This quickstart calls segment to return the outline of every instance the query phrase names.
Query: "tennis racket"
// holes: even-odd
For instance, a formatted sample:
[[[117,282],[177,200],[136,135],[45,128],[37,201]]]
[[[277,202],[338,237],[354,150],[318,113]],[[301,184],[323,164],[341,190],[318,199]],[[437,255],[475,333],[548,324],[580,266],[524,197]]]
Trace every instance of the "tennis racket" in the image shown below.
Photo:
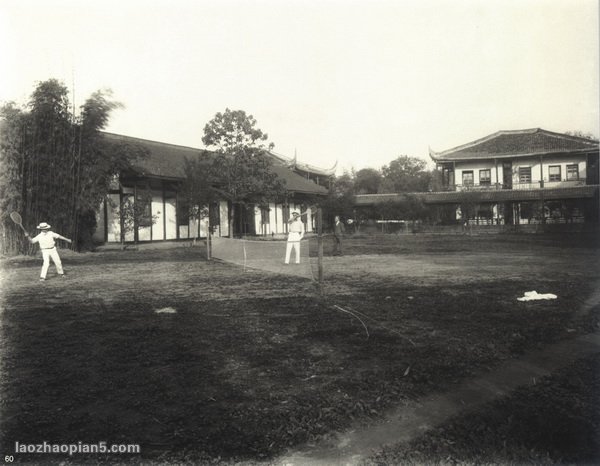
[[[318,207],[315,203],[315,205],[308,206],[306,210],[305,211],[300,213],[300,215],[301,217],[307,215],[309,211],[310,210],[312,214],[316,213]]]
[[[22,224],[22,220],[21,215],[17,212],[12,212],[10,215],[10,217],[15,224],[19,225],[25,234],[27,234],[27,232],[24,228]]]

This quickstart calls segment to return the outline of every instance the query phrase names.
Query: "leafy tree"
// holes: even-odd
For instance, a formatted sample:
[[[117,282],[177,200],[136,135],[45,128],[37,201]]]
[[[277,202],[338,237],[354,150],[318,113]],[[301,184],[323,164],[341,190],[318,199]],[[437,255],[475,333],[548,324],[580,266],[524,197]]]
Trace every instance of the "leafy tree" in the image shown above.
[[[332,178],[330,188],[330,193],[338,196],[343,195],[351,195],[355,194],[355,173],[353,170],[349,172],[345,170],[342,175]]]
[[[238,150],[243,151],[251,149],[264,149],[265,145],[260,141],[267,141],[268,135],[256,127],[257,121],[252,115],[247,115],[245,111],[241,110],[231,110],[227,108],[224,113],[218,112],[212,120],[206,124],[204,130],[203,143],[207,146],[215,146],[218,153],[230,153]],[[270,143],[267,149],[274,149],[274,144]]]
[[[266,154],[266,150],[275,147],[271,142],[267,148],[264,143],[268,139],[268,135],[256,127],[257,122],[252,115],[248,115],[242,110],[234,110],[226,109],[224,113],[218,113],[204,128],[203,142],[207,147],[216,149],[210,167],[210,173],[212,190],[226,197],[232,203],[228,218],[230,237],[233,232],[234,210],[241,205],[250,204],[266,205],[270,200],[282,197],[284,193],[284,184],[271,169],[272,161]]]
[[[152,195],[149,189],[138,189],[136,198],[132,195],[124,197],[120,207],[111,203],[115,211],[115,215],[121,227],[120,232],[121,246],[123,250],[126,248],[125,239],[128,233],[134,233],[134,244],[137,244],[138,239],[135,233],[138,227],[149,227],[156,223],[158,219],[158,215],[151,215],[151,209]]]
[[[373,194],[378,193],[382,182],[382,175],[380,171],[372,168],[365,168],[356,172],[354,176],[354,190],[356,194]]]
[[[385,219],[404,220],[425,220],[428,216],[428,210],[422,199],[418,195],[410,194],[406,194],[394,200],[385,201],[378,206],[378,210],[381,217]]]
[[[185,211],[189,217],[198,220],[206,218],[210,218],[210,228],[213,229],[216,225],[216,216],[210,216],[210,211],[209,207],[223,197],[214,186],[216,179],[212,172],[212,157],[207,153],[205,158],[191,159],[185,159],[185,177],[179,192],[181,198],[181,202],[185,204]]]
[[[597,142],[599,141],[597,136],[590,132],[584,132],[580,130],[576,130],[572,131],[567,131],[565,134],[591,140]]]
[[[404,155],[394,160],[388,165],[382,167],[383,179],[381,185],[381,192],[425,192],[429,190],[431,182],[431,173],[426,170],[426,162],[417,158]]]
[[[324,219],[328,224],[332,224],[335,216],[338,215],[344,218],[354,218],[354,193],[355,189],[354,172],[345,171],[342,175],[331,180],[329,192],[326,199],[319,201],[324,213]]]
[[[37,85],[26,107],[22,109],[11,103],[4,105],[0,111],[0,160],[4,174],[0,179],[0,191],[3,195],[0,207],[0,226],[6,251],[27,250],[27,245],[23,242],[20,234],[7,219],[12,210],[19,211],[22,215],[26,228],[31,231],[39,221],[47,221],[64,234],[73,238],[75,247],[80,248],[90,242],[95,226],[94,213],[107,193],[109,183],[119,173],[128,169],[136,158],[144,155],[142,150],[123,144],[116,145],[105,142],[101,132],[107,123],[111,112],[121,105],[108,99],[111,93],[99,91],[86,100],[78,117],[71,113],[67,88],[59,81],[51,79]]]
[[[1,242],[4,253],[19,250],[26,250],[29,246],[20,229],[13,225],[9,217],[11,211],[19,211],[22,204],[23,188],[22,176],[23,160],[22,156],[24,143],[23,136],[23,129],[26,123],[26,113],[13,103],[9,103],[0,108],[0,230],[2,235]],[[24,219],[26,229],[30,226]]]

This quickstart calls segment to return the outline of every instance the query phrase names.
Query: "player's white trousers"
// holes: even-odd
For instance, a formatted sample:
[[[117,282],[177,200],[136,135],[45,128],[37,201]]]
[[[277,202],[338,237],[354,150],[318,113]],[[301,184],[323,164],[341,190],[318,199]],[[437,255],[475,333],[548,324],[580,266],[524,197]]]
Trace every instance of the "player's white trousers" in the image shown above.
[[[297,264],[300,263],[300,234],[292,232],[289,235],[286,247],[286,252],[285,263],[289,265],[292,249],[296,250],[295,251],[295,256],[296,260],[295,261]]]
[[[49,249],[42,249],[43,263],[41,271],[40,278],[45,278],[50,264],[50,257],[55,264],[58,274],[64,274],[61,261],[56,247]]]

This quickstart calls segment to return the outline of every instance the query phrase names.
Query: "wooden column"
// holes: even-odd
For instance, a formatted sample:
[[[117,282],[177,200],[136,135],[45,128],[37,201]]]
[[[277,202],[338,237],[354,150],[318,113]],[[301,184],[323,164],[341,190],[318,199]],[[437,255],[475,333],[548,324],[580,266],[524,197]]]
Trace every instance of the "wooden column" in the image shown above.
[[[210,224],[210,215],[209,217],[209,223],[207,235],[207,260],[212,260],[212,228]]]
[[[136,243],[139,241],[138,228],[139,227],[137,219],[137,215],[134,214],[134,243],[138,244]],[[133,196],[134,200],[134,206],[136,206],[138,201],[137,194],[137,183],[138,182],[134,183],[134,192]]]
[[[496,190],[498,189],[499,181],[498,166],[497,159],[494,159],[495,167],[496,180],[495,187],[496,185]]]
[[[108,210],[107,212],[108,207],[107,205],[110,194],[109,194],[104,198],[103,205],[104,226],[104,243],[108,242]]]
[[[164,179],[162,182],[161,180],[162,196],[162,200],[163,208],[162,206],[163,212],[163,240],[167,240],[167,230],[166,225],[167,227],[166,216],[166,193],[164,183]]]
[[[456,191],[457,180],[456,177],[456,162],[454,161],[452,162],[453,178],[453,191]]]
[[[123,189],[121,184],[119,184],[119,217],[120,237],[122,245],[124,245],[125,241],[124,223],[123,212],[124,203],[123,200]]]
[[[540,184],[541,192],[540,190],[541,196],[541,217],[542,225],[546,225],[545,208],[544,192],[543,190],[544,186],[543,173],[543,156],[540,156]]]
[[[322,293],[323,281],[323,246],[322,223],[322,211],[321,207],[317,207],[317,224],[318,246],[318,282],[320,293]]]

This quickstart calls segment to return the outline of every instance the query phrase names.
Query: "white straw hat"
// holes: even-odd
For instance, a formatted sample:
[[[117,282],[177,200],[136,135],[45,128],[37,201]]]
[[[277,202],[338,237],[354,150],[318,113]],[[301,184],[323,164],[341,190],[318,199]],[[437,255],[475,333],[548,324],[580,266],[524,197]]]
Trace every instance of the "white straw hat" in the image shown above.
[[[51,228],[52,227],[48,224],[44,222],[41,222],[37,227],[37,229],[43,230],[47,230]]]

